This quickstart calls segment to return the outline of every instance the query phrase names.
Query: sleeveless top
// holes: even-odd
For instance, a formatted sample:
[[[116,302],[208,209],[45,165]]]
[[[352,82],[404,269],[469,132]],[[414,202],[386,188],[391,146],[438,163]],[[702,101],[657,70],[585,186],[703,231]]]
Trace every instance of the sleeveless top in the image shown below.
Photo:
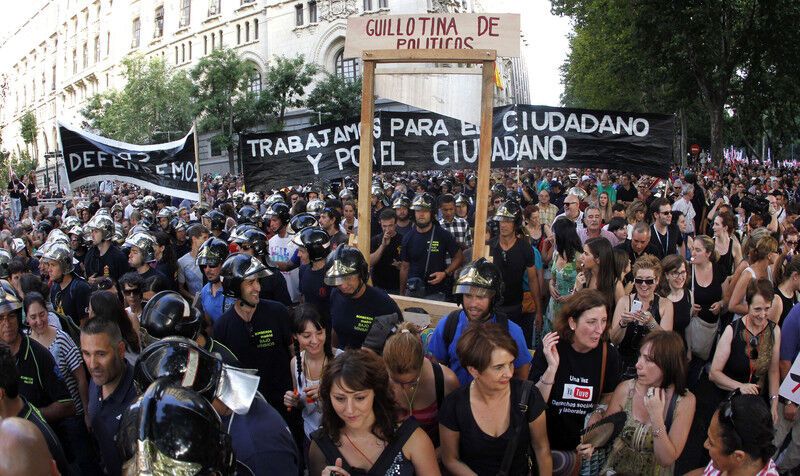
[[[312,434],[312,438],[325,456],[326,465],[334,465],[337,458],[342,458],[342,468],[352,476],[411,476],[415,474],[413,463],[405,457],[402,451],[403,446],[419,426],[414,417],[404,420],[397,429],[394,437],[376,460],[372,468],[367,470],[350,466],[339,450],[339,446],[331,440],[327,433],[321,428]]]
[[[690,291],[688,289],[684,289],[683,296],[679,301],[673,303],[673,330],[680,335],[686,346],[685,333],[690,321],[691,307]]]
[[[758,358],[754,360],[750,359],[751,351],[750,343],[751,336],[745,325],[743,319],[739,319],[729,325],[733,331],[733,335],[729,357],[723,369],[723,373],[730,378],[739,382],[756,384],[766,392],[767,388],[765,384],[773,351],[774,341],[774,323],[770,321],[763,331],[758,335]]]
[[[643,423],[635,419],[633,415],[633,394],[635,390],[635,380],[631,380],[627,398],[624,408],[627,417],[624,427],[615,441],[605,466],[599,474],[605,474],[609,471],[613,471],[617,474],[632,475],[639,475],[664,476],[673,474],[673,468],[664,468],[656,462],[654,452],[654,439],[651,424]],[[679,405],[682,398],[679,394],[675,401],[675,408]],[[668,400],[665,405],[671,405]]]
[[[539,238],[534,238],[530,235],[529,239],[532,246],[538,249],[542,241],[545,237],[544,224],[540,224],[540,234]]]
[[[620,343],[618,349],[622,362],[623,378],[633,378],[636,374],[635,365],[639,355],[639,350],[641,341],[650,331],[646,326],[632,321],[625,329],[625,333],[623,339]],[[659,309],[660,297],[655,294],[647,311],[651,312],[656,322],[660,324],[661,318]],[[634,299],[635,293],[629,296],[629,310]]]
[[[694,300],[695,304],[700,305],[701,309],[698,316],[704,321],[710,323],[718,322],[719,316],[713,314],[710,310],[710,306],[715,302],[719,301],[722,297],[722,285],[724,278],[717,263],[712,263],[712,279],[709,285],[703,287],[697,281],[696,274],[693,278]]]
[[[431,362],[434,376],[435,400],[428,406],[421,409],[414,409],[411,414],[423,430],[431,439],[435,447],[439,447],[439,408],[444,396],[444,377],[442,369],[438,363]],[[407,409],[400,409],[399,412],[400,420],[409,417]]]
[[[779,321],[778,326],[781,328],[786,317],[791,310],[794,305],[798,303],[797,295],[795,294],[790,297],[786,297],[776,284],[775,288],[775,294],[781,298],[782,304],[782,312],[779,317]]]
[[[734,270],[734,261],[732,251],[733,237],[729,237],[729,241],[728,248],[726,253],[719,256],[717,263],[720,267],[722,273],[724,277],[731,276]]]

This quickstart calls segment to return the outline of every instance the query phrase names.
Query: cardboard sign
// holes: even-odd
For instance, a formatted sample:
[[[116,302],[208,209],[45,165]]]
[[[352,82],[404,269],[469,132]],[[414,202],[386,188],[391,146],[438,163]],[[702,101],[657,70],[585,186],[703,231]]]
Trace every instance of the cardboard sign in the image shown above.
[[[384,50],[477,49],[497,50],[497,56],[514,57],[520,56],[520,16],[516,14],[433,14],[365,16],[348,18],[344,58],[360,57],[363,50]]]
[[[795,360],[786,377],[782,383],[779,390],[779,395],[795,403],[800,405],[800,354]]]

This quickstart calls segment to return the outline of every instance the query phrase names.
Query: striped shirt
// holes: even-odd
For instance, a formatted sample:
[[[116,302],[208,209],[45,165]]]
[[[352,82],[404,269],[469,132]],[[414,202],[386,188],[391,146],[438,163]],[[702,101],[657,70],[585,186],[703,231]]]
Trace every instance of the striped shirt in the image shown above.
[[[74,375],[74,371],[80,368],[83,362],[78,348],[70,336],[61,330],[56,329],[56,337],[50,345],[48,349],[52,355],[56,363],[56,371],[57,375],[66,385],[74,403],[77,415],[83,415],[84,411],[79,391],[78,383]]]

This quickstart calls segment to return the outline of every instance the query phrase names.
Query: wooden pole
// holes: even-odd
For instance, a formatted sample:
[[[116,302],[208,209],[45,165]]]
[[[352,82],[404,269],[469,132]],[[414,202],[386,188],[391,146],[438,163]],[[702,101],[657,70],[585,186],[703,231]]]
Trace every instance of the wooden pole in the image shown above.
[[[357,246],[369,264],[371,219],[371,195],[373,144],[374,96],[375,60],[365,59],[363,63],[360,141],[359,179],[359,189],[358,212],[359,226],[357,236]]]
[[[476,200],[474,244],[472,258],[474,260],[482,257],[488,258],[489,254],[486,245],[486,225],[488,210],[489,179],[492,150],[493,100],[494,90],[495,62],[493,58],[491,61],[483,61],[482,70],[481,117],[480,129]]]
[[[198,199],[198,205],[202,202],[203,198],[202,193],[202,176],[200,168],[199,157],[199,140],[196,121],[194,121],[192,128],[194,145],[195,161],[195,170],[197,177]]]

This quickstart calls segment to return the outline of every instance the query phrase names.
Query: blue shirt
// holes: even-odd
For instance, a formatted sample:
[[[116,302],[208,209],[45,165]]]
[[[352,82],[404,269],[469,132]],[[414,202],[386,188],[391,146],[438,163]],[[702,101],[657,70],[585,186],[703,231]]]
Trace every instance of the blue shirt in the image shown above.
[[[298,472],[298,452],[291,433],[286,423],[278,412],[260,395],[256,395],[247,414],[243,415],[232,414],[222,418],[223,428],[229,428],[233,449],[237,460],[249,467],[255,475],[296,476]],[[256,439],[252,435],[259,435]]]
[[[800,351],[800,303],[794,306],[786,317],[781,328],[781,334],[780,359],[793,363]]]
[[[128,407],[137,397],[136,387],[133,383],[133,367],[126,362],[123,374],[118,385],[112,394],[103,399],[102,390],[90,379],[88,390],[88,412],[92,426],[92,433],[97,443],[106,473],[113,476],[121,474],[122,466],[122,461],[116,444],[117,436],[123,414]]]
[[[222,287],[219,289],[216,295],[213,295],[211,291],[213,283],[209,282],[202,289],[200,293],[200,301],[202,305],[202,308],[206,315],[211,319],[212,323],[216,323],[223,314],[232,307],[235,302],[235,300],[224,295]]]
[[[449,366],[456,374],[462,386],[472,382],[472,377],[466,369],[462,367],[456,353],[456,346],[459,339],[468,324],[468,320],[463,309],[459,314],[459,319],[454,336],[453,340],[448,347],[445,347],[444,334],[447,316],[442,317],[439,321],[429,340],[428,347],[428,352],[441,362],[449,362]],[[508,329],[511,336],[516,342],[518,349],[518,354],[514,362],[515,369],[530,363],[532,359],[521,329],[518,325],[509,320],[508,323]],[[490,322],[496,323],[496,316],[492,316]]]

